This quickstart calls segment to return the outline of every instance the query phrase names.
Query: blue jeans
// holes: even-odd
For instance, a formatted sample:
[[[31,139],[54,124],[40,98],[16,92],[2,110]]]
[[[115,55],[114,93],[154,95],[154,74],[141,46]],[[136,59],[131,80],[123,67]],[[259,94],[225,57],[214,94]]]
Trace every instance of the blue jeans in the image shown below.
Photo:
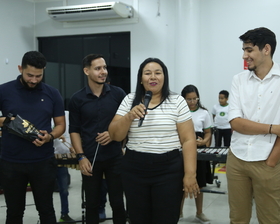
[[[85,191],[86,207],[86,224],[99,224],[99,213],[101,190],[102,183],[103,177],[103,173],[105,174],[106,182],[107,182],[109,199],[113,214],[113,224],[126,224],[126,215],[124,207],[124,203],[123,199],[124,195],[122,185],[120,174],[120,165],[122,156],[105,161],[100,162],[96,161],[93,168],[93,176],[88,176],[82,175],[83,185],[83,190]]]
[[[38,211],[41,224],[56,224],[56,220],[55,211],[53,205],[53,190],[55,182],[56,169],[57,165],[55,157],[42,161],[34,163],[15,163],[2,160],[0,164],[1,166],[0,171],[2,183],[7,209],[6,224],[22,224],[25,207],[26,191],[27,184],[30,183],[37,211]]]
[[[68,196],[69,195],[68,188],[69,175],[68,168],[66,167],[57,167],[56,174],[57,182],[59,190],[60,197],[61,203],[61,215],[65,215],[69,213],[69,209]]]

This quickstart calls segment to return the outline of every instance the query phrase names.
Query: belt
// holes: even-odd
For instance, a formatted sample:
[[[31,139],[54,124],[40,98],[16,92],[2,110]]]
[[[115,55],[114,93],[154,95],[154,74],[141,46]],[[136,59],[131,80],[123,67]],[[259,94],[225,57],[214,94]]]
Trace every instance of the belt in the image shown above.
[[[159,154],[155,153],[151,153],[141,152],[136,151],[126,148],[125,157],[149,163],[152,162],[154,163],[159,162],[163,162],[168,161],[180,156],[180,152],[179,149],[177,149],[163,153]]]

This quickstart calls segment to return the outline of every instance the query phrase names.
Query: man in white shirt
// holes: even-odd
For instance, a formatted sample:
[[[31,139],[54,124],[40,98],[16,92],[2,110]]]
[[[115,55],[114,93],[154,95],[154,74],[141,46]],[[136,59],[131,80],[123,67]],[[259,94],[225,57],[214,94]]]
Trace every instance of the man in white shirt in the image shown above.
[[[248,63],[248,69],[234,76],[232,83],[229,107],[229,119],[233,132],[230,150],[227,161],[227,174],[231,224],[249,224],[252,211],[252,200],[255,199],[258,220],[260,224],[280,224],[280,152],[280,141],[278,137],[280,134],[280,66],[272,61],[276,45],[276,38],[274,33],[266,28],[262,27],[248,31],[239,37],[243,44],[243,59]]]

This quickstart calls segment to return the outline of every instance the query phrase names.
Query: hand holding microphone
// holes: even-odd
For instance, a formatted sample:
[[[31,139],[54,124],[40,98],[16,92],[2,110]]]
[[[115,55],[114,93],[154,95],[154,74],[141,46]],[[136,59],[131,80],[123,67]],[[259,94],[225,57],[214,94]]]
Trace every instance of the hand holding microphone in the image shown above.
[[[140,118],[139,122],[138,123],[138,127],[141,127],[144,119],[145,117],[146,112],[150,101],[152,97],[152,93],[151,91],[147,91],[144,97],[144,105],[146,109],[145,108],[145,112],[144,117]]]

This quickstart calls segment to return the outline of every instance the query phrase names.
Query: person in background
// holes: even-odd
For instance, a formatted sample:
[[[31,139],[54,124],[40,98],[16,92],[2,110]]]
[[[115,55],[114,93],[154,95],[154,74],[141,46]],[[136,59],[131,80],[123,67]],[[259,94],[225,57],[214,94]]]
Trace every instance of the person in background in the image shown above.
[[[199,194],[199,189],[195,178],[196,162],[196,146],[195,135],[190,111],[184,99],[179,95],[170,92],[169,85],[168,71],[166,66],[160,59],[154,58],[147,58],[140,66],[138,71],[136,91],[126,96],[119,108],[109,127],[109,133],[112,139],[118,141],[123,141],[127,136],[126,148],[122,164],[122,176],[127,204],[128,212],[132,224],[160,224],[164,223],[173,224],[177,224],[179,217],[180,204],[183,194],[183,188],[186,196],[195,197]],[[147,91],[152,91],[152,96],[148,105],[144,106],[143,102]],[[145,118],[141,127],[141,120],[139,125],[139,119]]]
[[[39,214],[41,224],[55,224],[56,220],[55,211],[53,205],[53,190],[55,183],[57,163],[54,155],[53,140],[61,136],[65,130],[65,125],[64,106],[62,98],[58,90],[42,82],[44,70],[46,66],[46,59],[40,52],[34,51],[30,51],[25,53],[22,59],[22,63],[18,67],[20,74],[17,79],[0,85],[0,107],[3,117],[0,118],[0,126],[2,127],[5,119],[9,113],[20,116],[33,124],[40,132],[37,139],[31,142],[14,134],[8,132],[6,128],[2,128],[2,146],[0,167],[1,165],[0,173],[7,209],[6,224],[19,224],[23,223],[23,219],[25,207],[26,189],[28,183],[30,183],[36,207]],[[52,130],[51,121],[53,118],[55,126]]]
[[[209,147],[211,142],[212,134],[211,130],[212,126],[211,118],[206,108],[202,106],[200,98],[199,92],[196,86],[192,85],[186,85],[181,92],[181,96],[185,99],[191,112],[195,130],[196,136],[196,140],[197,148]],[[196,174],[198,184],[200,189],[206,186],[207,182],[208,183],[212,184],[213,180],[211,172],[210,161],[203,161],[197,160],[197,169]],[[203,194],[202,192],[195,198],[196,208],[196,215],[195,219],[201,223],[206,224],[210,224],[210,220],[207,218],[203,212]]]
[[[102,222],[106,220],[106,213],[105,209],[107,200],[108,187],[107,186],[106,180],[104,174],[103,176],[101,188],[100,197],[99,215],[99,217],[100,222]],[[105,83],[110,84],[111,82],[111,80],[109,76],[107,76],[106,79]]]
[[[0,160],[1,158],[1,154],[2,140],[2,132],[0,127]],[[1,176],[0,179],[0,194],[4,193],[3,192],[2,186],[1,183]],[[0,113],[1,115],[1,111]],[[1,159],[0,161],[1,163]]]
[[[214,134],[215,138],[215,147],[221,147],[222,145],[222,139],[223,141],[223,145],[229,148],[232,132],[230,124],[228,120],[228,109],[229,107],[228,102],[229,92],[225,90],[223,90],[219,92],[219,104],[214,105],[212,112],[214,123],[215,130]]]
[[[228,196],[230,211],[230,222],[233,224],[250,223],[252,211],[252,205],[253,197],[256,205],[257,217],[260,224],[276,224],[280,223],[280,150],[280,112],[279,108],[280,100],[280,66],[272,60],[276,47],[276,36],[272,31],[264,27],[249,30],[238,38],[243,42],[243,59],[248,63],[248,69],[234,76],[231,87],[231,93],[229,103],[229,113],[228,118],[233,130],[230,147],[227,157],[227,162],[226,173],[228,184]]]
[[[86,206],[86,224],[95,224],[99,223],[100,193],[104,173],[107,182],[109,199],[113,212],[113,224],[126,224],[126,213],[124,207],[123,190],[120,173],[120,164],[123,156],[122,152],[121,143],[112,140],[108,132],[108,127],[126,93],[121,88],[111,85],[105,83],[108,74],[106,63],[102,55],[94,54],[89,54],[83,60],[83,70],[88,79],[87,85],[82,89],[74,94],[71,98],[69,105],[69,131],[72,144],[76,152],[81,171],[83,188],[85,192]]]
[[[56,177],[58,189],[60,195],[61,207],[61,215],[59,221],[60,222],[62,222],[67,223],[67,222],[75,224],[75,220],[72,219],[69,215],[69,204],[68,199],[69,193],[68,189],[69,185],[69,179],[70,175],[69,174],[68,167],[66,167],[58,166],[56,172]],[[66,130],[64,134],[60,137],[59,138],[54,140],[54,144],[55,154],[75,153],[74,148],[69,145],[65,146],[64,142],[70,143],[71,142],[69,134],[67,130]],[[65,111],[66,129],[68,129],[69,123],[69,111]]]

